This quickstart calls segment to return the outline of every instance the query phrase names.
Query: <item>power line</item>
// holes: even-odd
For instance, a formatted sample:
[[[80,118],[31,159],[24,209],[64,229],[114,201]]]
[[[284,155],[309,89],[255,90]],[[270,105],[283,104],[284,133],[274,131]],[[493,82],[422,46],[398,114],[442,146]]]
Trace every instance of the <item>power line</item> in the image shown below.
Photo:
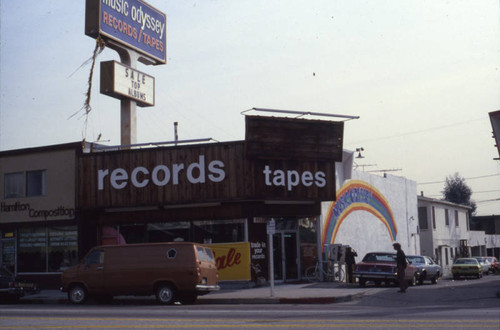
[[[466,178],[463,178],[466,180],[470,180],[484,178],[488,177],[499,176],[500,174],[500,173],[495,174],[487,175],[482,176]],[[416,184],[422,185],[431,184],[444,183],[447,181],[434,181],[432,182],[428,182],[418,183]]]
[[[364,140],[355,141],[351,143],[350,144],[356,144],[376,141],[390,139],[395,138],[422,133],[435,130],[439,130],[467,124],[469,124],[472,122],[485,120],[488,118],[482,117],[480,118],[472,119],[467,121],[454,123],[446,125],[432,127],[430,128],[414,131],[388,136],[376,138],[377,137]]]
[[[500,201],[500,198],[495,198],[497,199],[492,199],[486,200],[476,201],[476,203],[492,202],[493,201]]]

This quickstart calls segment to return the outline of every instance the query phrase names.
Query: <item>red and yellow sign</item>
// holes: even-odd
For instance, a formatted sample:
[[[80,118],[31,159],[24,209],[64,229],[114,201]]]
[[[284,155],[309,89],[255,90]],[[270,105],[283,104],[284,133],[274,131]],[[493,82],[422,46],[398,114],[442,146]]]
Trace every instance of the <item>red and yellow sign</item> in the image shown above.
[[[215,253],[215,260],[219,274],[219,280],[251,280],[250,265],[250,245],[247,241],[242,243],[215,244],[209,245]]]

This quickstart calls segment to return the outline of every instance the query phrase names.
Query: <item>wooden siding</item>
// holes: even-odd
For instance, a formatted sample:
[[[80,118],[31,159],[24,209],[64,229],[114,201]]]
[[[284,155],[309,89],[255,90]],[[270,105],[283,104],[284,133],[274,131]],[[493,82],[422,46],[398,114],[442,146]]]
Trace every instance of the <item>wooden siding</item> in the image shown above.
[[[343,137],[344,122],[340,122],[283,118],[248,116],[245,118],[246,124],[246,157],[256,159],[278,159],[301,160],[326,161],[342,161]]]
[[[300,161],[292,160],[247,160],[244,151],[244,141],[234,142],[188,146],[102,152],[81,155],[78,159],[78,207],[84,209],[161,205],[166,206],[170,205],[238,201],[271,200],[314,201],[335,200],[335,162]],[[152,171],[159,166],[168,167],[171,177],[166,185],[158,185],[152,182]],[[187,177],[189,165],[196,168],[201,165],[204,169],[204,183],[191,183]],[[209,170],[209,164],[214,161],[222,162],[225,178],[219,182],[211,181],[209,175],[219,175]],[[128,174],[128,180],[115,180],[119,184],[127,183],[124,188],[118,189],[112,186],[111,181],[112,172],[120,168]],[[136,175],[139,183],[150,180],[145,187],[137,187],[132,184],[132,171],[138,167],[144,167],[150,173]],[[325,186],[317,185],[313,175],[319,171],[323,172],[325,177]],[[174,164],[184,164],[184,169],[178,172],[179,183],[174,185]],[[104,177],[102,189],[98,189],[99,179],[98,174],[100,170],[108,170],[108,174]],[[266,164],[268,168],[268,182],[273,182],[273,185],[266,185],[264,171]],[[306,171],[312,174],[305,174],[306,184],[296,182]],[[200,171],[196,169],[192,171],[194,179],[200,179]],[[290,176],[294,184],[288,184]]]

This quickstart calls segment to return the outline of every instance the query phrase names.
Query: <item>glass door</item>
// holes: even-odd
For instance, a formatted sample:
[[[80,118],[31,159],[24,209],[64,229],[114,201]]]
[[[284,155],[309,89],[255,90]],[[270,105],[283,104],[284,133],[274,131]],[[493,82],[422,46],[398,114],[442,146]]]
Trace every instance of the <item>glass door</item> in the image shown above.
[[[281,231],[283,232],[276,232],[273,236],[273,247],[274,269],[274,281],[283,281],[298,280],[298,271],[299,267],[298,262],[298,257],[297,232]]]
[[[282,281],[284,280],[283,275],[283,259],[282,238],[282,234],[280,233],[275,233],[273,236],[273,251],[274,273],[274,280],[277,281]]]
[[[298,266],[297,243],[297,232],[290,232],[288,233],[283,233],[283,249],[285,252],[285,260],[284,264],[285,274],[285,280],[298,280],[298,272],[299,264]]]

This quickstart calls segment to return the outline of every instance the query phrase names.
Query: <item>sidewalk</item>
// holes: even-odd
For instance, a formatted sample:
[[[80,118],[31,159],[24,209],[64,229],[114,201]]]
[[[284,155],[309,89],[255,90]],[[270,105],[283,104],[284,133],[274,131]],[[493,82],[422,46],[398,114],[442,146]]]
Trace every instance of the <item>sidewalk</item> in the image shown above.
[[[320,283],[279,284],[275,284],[272,297],[270,285],[249,288],[247,283],[243,284],[233,283],[221,283],[221,291],[213,292],[203,296],[199,296],[196,304],[326,304],[349,301],[360,298],[371,290],[368,288],[361,288],[357,285],[353,284],[324,282]],[[41,290],[39,294],[22,297],[19,301],[23,303],[54,304],[60,303],[63,304],[68,303],[67,294],[56,290]],[[147,297],[119,296],[114,300],[154,300],[154,296]]]

